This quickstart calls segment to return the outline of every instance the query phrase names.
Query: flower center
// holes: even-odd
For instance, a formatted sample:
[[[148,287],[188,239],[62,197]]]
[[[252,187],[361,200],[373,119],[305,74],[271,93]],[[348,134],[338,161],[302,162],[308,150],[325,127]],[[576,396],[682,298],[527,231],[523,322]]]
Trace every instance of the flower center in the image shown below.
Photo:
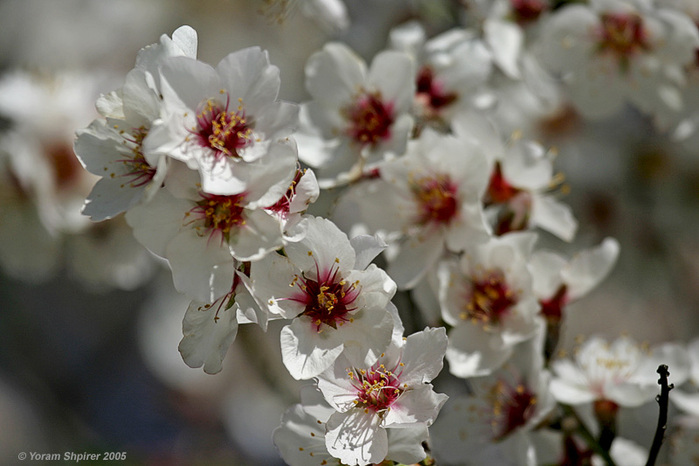
[[[338,258],[328,271],[321,273],[316,262],[316,280],[304,276],[295,276],[291,286],[296,285],[302,292],[289,298],[306,306],[302,314],[308,317],[319,334],[325,325],[335,329],[345,323],[354,321],[350,313],[356,309],[352,305],[359,293],[359,282],[349,283],[339,275]]]
[[[226,94],[226,103],[224,107],[218,100],[208,99],[200,105],[196,117],[197,125],[192,131],[201,147],[207,147],[213,150],[215,160],[219,160],[225,157],[239,158],[241,150],[254,144],[251,124],[246,118],[241,99],[235,111],[230,110],[230,97],[222,89],[221,94]]]
[[[376,145],[382,140],[390,137],[390,126],[394,123],[393,112],[393,105],[389,103],[385,104],[381,101],[381,96],[379,92],[373,93],[366,93],[360,96],[354,104],[343,111],[349,122],[347,133],[354,141],[362,146],[369,145]]]
[[[202,220],[203,227],[211,237],[221,235],[221,240],[229,241],[231,232],[235,232],[236,229],[245,224],[244,208],[245,198],[245,193],[227,196],[223,195],[216,195],[200,192],[202,199],[197,202],[196,206],[187,213],[187,217],[192,214],[195,215],[195,220]],[[200,230],[202,226],[198,226],[196,230]]]
[[[507,202],[517,195],[521,190],[511,185],[505,178],[502,172],[502,168],[500,163],[496,162],[493,172],[491,175],[486,193],[484,202],[486,206],[493,204],[502,204]]]
[[[348,375],[352,382],[353,387],[357,390],[357,397],[353,403],[358,407],[364,409],[367,413],[371,410],[378,414],[382,414],[386,413],[403,392],[405,387],[401,387],[399,378],[404,364],[400,363],[390,371],[384,365],[377,362],[369,370],[356,370],[348,371]]]
[[[521,25],[524,25],[532,23],[537,20],[542,13],[548,8],[548,4],[542,0],[510,0],[513,15],[516,22]]]
[[[413,191],[418,201],[419,205],[420,215],[418,223],[423,224],[430,222],[434,222],[440,224],[448,224],[457,214],[459,207],[459,202],[457,196],[457,187],[450,179],[448,175],[440,175],[433,177],[427,177],[421,178],[413,183]]]
[[[130,147],[133,157],[119,160],[119,162],[123,163],[128,171],[123,175],[130,178],[129,183],[131,187],[140,187],[146,185],[152,180],[156,173],[156,169],[151,166],[146,160],[142,151],[142,143],[148,132],[146,128],[142,126],[131,131],[131,138],[124,136],[124,144]]]
[[[291,202],[296,193],[296,187],[305,171],[297,167],[295,176],[285,194],[273,205],[264,209],[277,213],[280,216],[285,219],[289,216]]]
[[[617,57],[622,69],[627,69],[630,57],[640,51],[650,49],[649,45],[646,41],[647,37],[641,17],[634,14],[610,13],[602,15],[601,20],[602,24],[599,33],[598,51],[603,52],[608,52]]]
[[[497,421],[493,424],[498,431],[494,440],[497,441],[503,439],[518,428],[526,424],[533,414],[537,401],[536,395],[524,384],[520,383],[513,387],[501,380],[494,386],[493,413]]]
[[[434,113],[444,107],[448,106],[458,99],[458,94],[452,92],[450,93],[444,92],[441,84],[435,80],[433,69],[425,65],[418,73],[416,88],[417,88],[416,95],[418,101],[424,103],[426,107]]]
[[[517,295],[509,288],[501,271],[490,271],[484,279],[471,281],[471,288],[467,300],[466,308],[460,315],[461,319],[487,323],[499,323],[502,318],[508,313],[511,307],[517,303]]]

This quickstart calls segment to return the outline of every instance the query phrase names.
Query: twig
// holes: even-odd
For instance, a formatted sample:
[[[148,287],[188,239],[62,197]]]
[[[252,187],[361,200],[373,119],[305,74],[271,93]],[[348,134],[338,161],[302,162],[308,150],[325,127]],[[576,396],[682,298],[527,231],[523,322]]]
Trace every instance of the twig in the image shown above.
[[[647,466],[653,466],[655,462],[664,439],[665,433],[667,426],[669,391],[674,388],[674,384],[668,384],[668,379],[669,373],[668,366],[663,364],[658,367],[657,371],[660,376],[658,382],[661,387],[661,393],[655,398],[659,405],[659,417],[653,441],[646,465]]]

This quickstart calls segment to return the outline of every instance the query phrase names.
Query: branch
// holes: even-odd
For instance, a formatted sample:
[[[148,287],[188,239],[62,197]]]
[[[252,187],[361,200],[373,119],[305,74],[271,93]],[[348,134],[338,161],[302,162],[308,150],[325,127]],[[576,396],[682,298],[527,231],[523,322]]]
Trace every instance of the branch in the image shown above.
[[[664,439],[665,433],[667,426],[669,391],[674,388],[674,384],[668,384],[668,379],[669,373],[668,366],[663,364],[658,367],[657,371],[660,376],[658,382],[661,387],[661,393],[655,398],[659,405],[659,416],[656,430],[646,466],[653,466],[655,462]]]

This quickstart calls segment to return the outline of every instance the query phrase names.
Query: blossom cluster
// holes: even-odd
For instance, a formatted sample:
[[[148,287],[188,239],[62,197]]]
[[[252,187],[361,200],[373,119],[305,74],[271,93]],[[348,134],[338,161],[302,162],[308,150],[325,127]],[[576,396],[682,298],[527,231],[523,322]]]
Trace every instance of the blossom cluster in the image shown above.
[[[343,42],[330,42],[309,57],[304,69],[309,101],[299,104],[280,100],[281,73],[259,46],[234,51],[213,67],[197,58],[197,32],[185,25],[140,51],[122,86],[96,100],[100,117],[78,132],[73,148],[81,164],[96,180],[81,212],[96,222],[125,218],[136,240],[169,265],[175,288],[191,301],[184,314],[179,352],[187,366],[218,374],[240,324],[256,323],[265,330],[272,319],[286,321],[280,333],[281,358],[292,379],[308,381],[301,394],[301,403],[290,407],[272,436],[282,458],[291,465],[415,463],[434,458],[440,464],[566,464],[601,454],[605,462],[642,449],[615,438],[617,411],[651,401],[657,393],[655,369],[661,362],[671,367],[675,384],[697,379],[695,363],[681,344],[669,343],[647,350],[627,336],[610,343],[596,336],[584,343],[572,361],[555,353],[570,304],[588,294],[605,279],[619,256],[619,242],[612,237],[568,255],[540,246],[542,239],[572,243],[579,225],[571,208],[562,200],[567,188],[555,166],[557,150],[537,142],[537,128],[526,123],[570,110],[587,119],[606,118],[628,104],[652,117],[657,127],[684,139],[694,137],[694,113],[683,105],[695,77],[699,30],[683,9],[639,0],[595,1],[560,6],[544,0],[471,2],[462,25],[431,37],[421,23],[411,21],[392,30],[386,46],[368,63]],[[27,192],[53,202],[55,194],[34,191],[20,156],[8,155],[10,187],[19,198]],[[408,334],[397,295],[410,298],[429,327]],[[449,399],[432,386],[444,366],[461,386]],[[309,213],[320,196],[334,196],[332,213],[326,217]],[[682,390],[677,406],[698,416],[696,395]],[[601,433],[595,445],[585,444],[588,424]],[[305,2],[339,14],[338,2]],[[578,405],[592,408],[587,420],[584,415]]]

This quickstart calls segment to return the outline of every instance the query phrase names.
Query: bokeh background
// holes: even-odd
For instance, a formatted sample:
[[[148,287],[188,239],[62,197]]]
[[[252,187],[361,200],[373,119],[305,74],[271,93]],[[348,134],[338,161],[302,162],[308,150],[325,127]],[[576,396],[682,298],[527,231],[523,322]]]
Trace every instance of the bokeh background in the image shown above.
[[[56,453],[124,451],[131,464],[281,464],[270,437],[286,407],[298,401],[298,386],[283,368],[278,348],[279,325],[272,325],[266,334],[255,326],[242,326],[220,374],[213,377],[184,365],[177,351],[186,300],[174,292],[167,267],[149,256],[130,238],[128,227],[83,226],[72,235],[37,231],[4,193],[0,197],[0,389],[0,464],[14,464],[20,452]],[[261,0],[1,0],[0,11],[0,102],[9,102],[0,118],[0,150],[31,150],[32,141],[66,137],[98,116],[92,107],[97,96],[120,86],[139,49],[186,23],[199,33],[199,59],[214,64],[230,52],[255,44],[269,50],[271,62],[282,69],[281,98],[301,102],[309,97],[303,86],[303,67],[308,57],[330,39],[346,42],[368,60],[385,45],[390,28],[418,14],[426,14],[431,33],[448,27],[443,10],[427,12],[404,0],[347,1],[351,25],[346,31],[333,30],[292,9],[282,20]],[[613,338],[625,332],[648,344],[670,341],[689,342],[699,332],[699,147],[677,143],[657,131],[648,119],[630,109],[614,117],[596,122],[584,121],[572,111],[532,122],[543,144],[558,148],[557,168],[565,174],[570,193],[565,197],[581,224],[576,240],[570,246],[544,233],[539,244],[570,253],[614,235],[622,243],[619,261],[609,278],[588,297],[571,306],[561,348],[572,348],[581,337],[598,333]],[[31,73],[43,82],[67,80],[74,85],[72,100],[55,103],[51,98],[29,98],[26,88],[8,85],[20,73]],[[325,193],[314,210],[318,215],[331,215],[334,193]],[[22,129],[21,138],[9,138],[18,127]],[[0,192],[14,181],[3,178]]]

